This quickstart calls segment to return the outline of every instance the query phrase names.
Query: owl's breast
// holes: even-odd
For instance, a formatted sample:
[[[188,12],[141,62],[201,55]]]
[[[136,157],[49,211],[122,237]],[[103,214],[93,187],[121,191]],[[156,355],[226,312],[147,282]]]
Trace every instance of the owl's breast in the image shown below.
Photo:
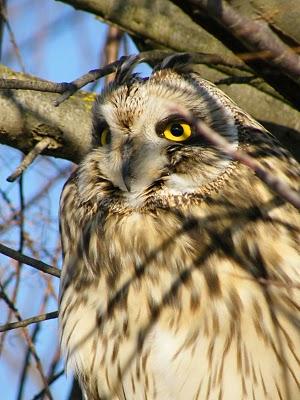
[[[80,380],[89,382],[88,392],[93,400],[109,396],[121,400],[124,392],[129,399],[185,400],[198,398],[236,400],[251,398],[254,390],[256,399],[298,399],[300,395],[299,385],[300,367],[298,352],[300,345],[300,337],[298,325],[290,316],[300,305],[299,291],[277,286],[266,289],[252,274],[248,264],[242,264],[241,253],[230,251],[224,246],[230,242],[216,241],[216,234],[224,230],[224,236],[231,234],[231,243],[236,243],[234,235],[242,225],[240,221],[232,232],[227,230],[226,220],[206,218],[204,208],[196,212],[180,210],[149,214],[134,212],[125,215],[112,215],[104,221],[100,231],[93,229],[89,236],[89,248],[84,259],[93,266],[94,279],[88,287],[81,286],[80,291],[71,286],[64,293],[61,310],[63,333],[62,344],[68,349],[70,364],[77,369]],[[283,239],[285,233],[275,229],[274,233],[282,235],[281,251],[294,251],[293,261],[286,264],[278,257],[272,258],[272,266],[265,262],[265,267],[283,277],[288,275],[295,283],[300,281],[297,265],[300,261],[300,252],[292,248],[289,241]],[[256,246],[255,251],[265,260],[274,246]],[[260,244],[265,234],[264,223],[256,231],[255,241]],[[254,236],[247,230],[249,250]],[[269,235],[273,230],[268,226]]]

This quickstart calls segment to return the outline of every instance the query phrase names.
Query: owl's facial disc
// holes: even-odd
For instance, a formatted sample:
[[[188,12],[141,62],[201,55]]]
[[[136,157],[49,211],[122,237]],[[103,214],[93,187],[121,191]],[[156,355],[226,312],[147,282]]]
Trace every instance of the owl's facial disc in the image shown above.
[[[94,107],[94,135],[96,145],[100,145],[99,152],[100,157],[99,166],[102,176],[123,192],[125,196],[138,202],[150,190],[155,189],[157,195],[174,195],[193,192],[215,179],[228,165],[231,160],[217,152],[196,136],[193,127],[179,115],[174,115],[174,109],[184,109],[202,120],[229,140],[232,144],[237,145],[238,141],[238,136],[233,117],[229,111],[224,110],[224,106],[218,99],[217,95],[206,86],[184,79],[175,73],[164,74],[159,72],[150,77],[148,81],[140,80],[134,81],[129,84],[110,88],[100,96]]]
[[[169,161],[164,153],[164,149],[161,145],[161,140],[155,133],[155,140],[145,133],[147,127],[138,126],[139,121],[135,121],[136,123],[128,127],[114,126],[112,123],[105,126],[100,133],[99,138],[100,143],[99,152],[101,159],[99,166],[103,175],[124,193],[132,194],[134,196],[139,196],[161,176],[161,172]]]

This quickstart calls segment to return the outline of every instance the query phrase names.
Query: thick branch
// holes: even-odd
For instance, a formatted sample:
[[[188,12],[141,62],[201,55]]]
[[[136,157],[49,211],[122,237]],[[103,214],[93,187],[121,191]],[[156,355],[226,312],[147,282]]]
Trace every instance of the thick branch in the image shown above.
[[[30,152],[38,142],[45,138],[53,139],[57,144],[56,149],[50,146],[42,152],[44,154],[67,159],[78,163],[90,147],[90,137],[91,121],[90,114],[95,95],[88,93],[78,93],[58,108],[53,105],[54,101],[58,95],[56,94],[27,90],[10,90],[0,90],[0,143],[14,147],[26,153]],[[39,84],[44,85],[44,81],[22,74],[17,74],[5,67],[0,66],[0,75],[4,76],[9,79],[25,80],[29,78],[29,81],[35,81]]]
[[[253,0],[249,1],[231,0],[230,3],[234,8],[238,9],[241,14],[259,20],[264,20],[273,28],[278,32],[280,32],[286,37],[300,44],[300,33],[299,24],[294,22],[300,20],[300,4],[299,0]]]
[[[208,53],[220,54],[226,61],[242,65],[239,59],[219,41],[197,24],[186,14],[170,1],[162,0],[103,0],[99,1],[91,0],[59,0],[71,5],[75,8],[84,10],[97,15],[106,22],[110,22],[118,26],[124,30],[137,36],[156,43],[158,46],[178,51],[184,51]]]
[[[225,1],[220,1],[213,3],[207,0],[196,0],[195,2],[218,22],[244,43],[249,50],[260,51],[266,52],[264,57],[268,62],[277,67],[285,74],[292,78],[296,83],[300,84],[300,57],[288,46],[271,30],[266,22],[253,20],[244,16],[239,13]]]

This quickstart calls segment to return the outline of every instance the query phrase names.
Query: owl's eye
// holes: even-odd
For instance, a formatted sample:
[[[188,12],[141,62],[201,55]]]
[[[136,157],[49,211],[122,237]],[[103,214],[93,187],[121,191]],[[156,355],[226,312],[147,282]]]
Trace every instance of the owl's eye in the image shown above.
[[[164,137],[169,140],[178,142],[185,141],[190,137],[192,133],[191,126],[185,122],[175,122],[168,124],[164,131],[163,132]]]
[[[111,139],[111,133],[109,128],[107,127],[106,127],[102,130],[101,134],[100,139],[101,146],[104,146],[110,143]]]

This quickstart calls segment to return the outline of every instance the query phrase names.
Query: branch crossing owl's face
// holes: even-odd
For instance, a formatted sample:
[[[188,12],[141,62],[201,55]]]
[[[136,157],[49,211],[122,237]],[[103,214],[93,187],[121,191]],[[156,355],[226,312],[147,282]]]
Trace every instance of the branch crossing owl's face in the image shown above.
[[[218,177],[231,161],[209,146],[195,131],[194,127],[177,112],[183,109],[191,113],[194,117],[199,118],[225,137],[232,143],[237,145],[237,132],[232,115],[219,100],[216,87],[211,87],[195,73],[180,74],[169,68],[154,72],[148,80],[134,77],[122,84],[113,83],[99,97],[94,107],[94,126],[93,137],[95,149],[91,156],[96,159],[101,176],[118,189],[133,207],[139,207],[143,202],[147,192],[155,190],[157,196],[174,195],[195,192]]]

